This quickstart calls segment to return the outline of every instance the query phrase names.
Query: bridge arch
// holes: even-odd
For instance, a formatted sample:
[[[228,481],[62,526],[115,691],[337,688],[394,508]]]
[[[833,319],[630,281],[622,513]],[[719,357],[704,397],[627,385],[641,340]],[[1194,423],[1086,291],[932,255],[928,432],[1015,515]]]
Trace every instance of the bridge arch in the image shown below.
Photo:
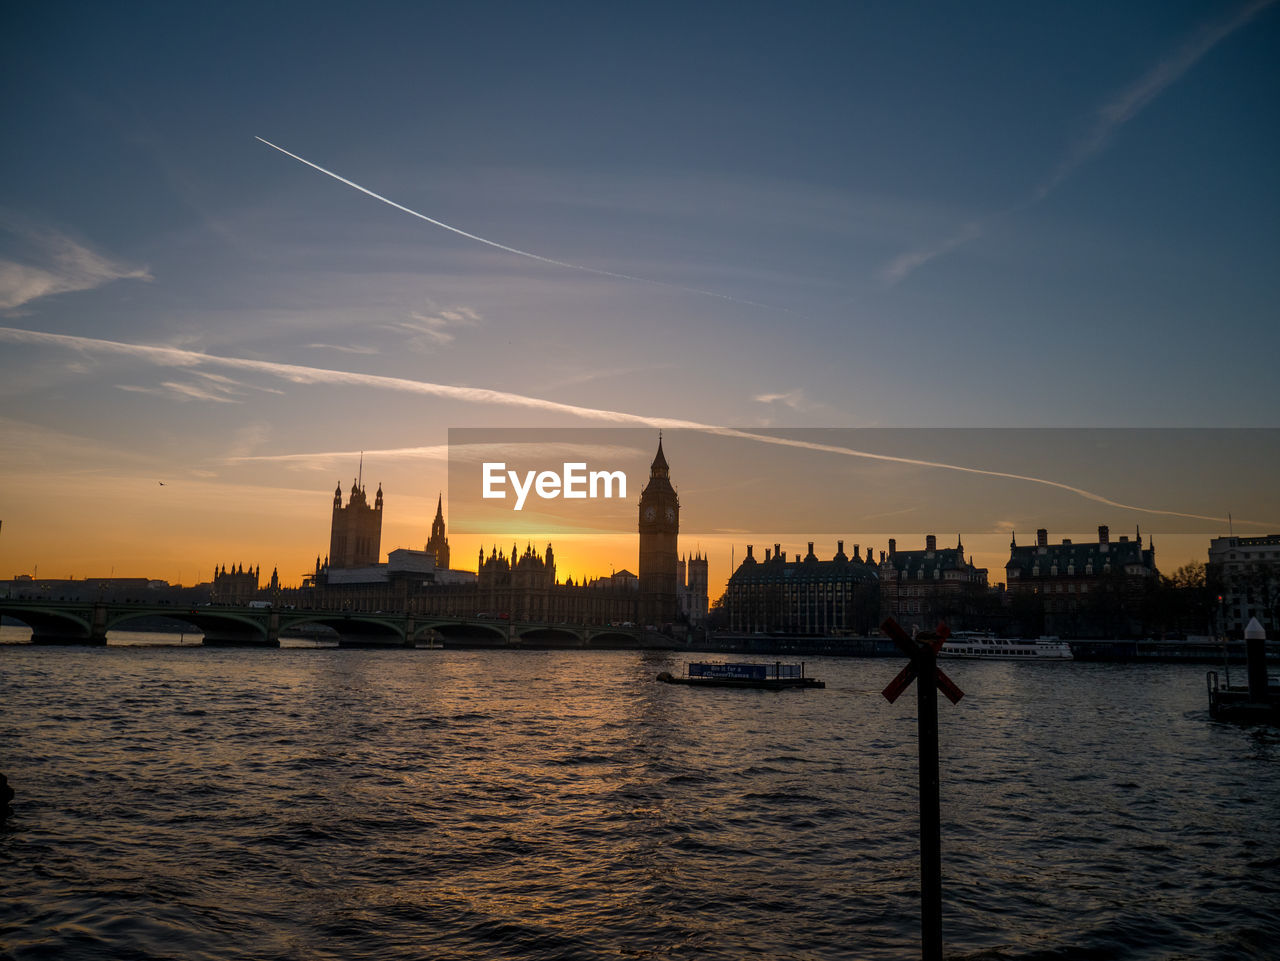
[[[0,604],[0,614],[21,622],[32,630],[32,643],[74,644],[105,643],[105,631],[100,632],[100,636],[95,636],[92,607],[86,605],[82,608],[43,609],[19,603]]]
[[[587,646],[582,632],[567,626],[558,625],[556,626],[531,626],[518,631],[517,636],[522,647],[539,647],[558,648]]]
[[[640,646],[638,635],[624,631],[607,629],[593,633],[587,638],[586,646],[592,648],[607,649],[634,648]]]

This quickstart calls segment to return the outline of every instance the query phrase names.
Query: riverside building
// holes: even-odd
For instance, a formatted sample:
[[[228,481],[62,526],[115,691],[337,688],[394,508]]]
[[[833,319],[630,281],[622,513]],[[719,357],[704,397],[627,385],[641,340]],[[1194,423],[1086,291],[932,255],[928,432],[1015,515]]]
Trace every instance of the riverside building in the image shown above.
[[[1143,601],[1159,583],[1153,542],[1144,549],[1140,529],[1132,542],[1126,535],[1112,542],[1107,525],[1098,526],[1098,541],[1049,543],[1046,529],[1038,529],[1035,545],[1018,547],[1015,534],[1010,543],[1010,559],[1006,565],[1006,583],[1012,606],[1030,609],[1029,600],[1043,612],[1043,623],[1046,633],[1076,637],[1097,637],[1131,635],[1142,631]]]
[[[1256,617],[1267,632],[1268,637],[1275,638],[1280,627],[1280,533],[1255,537],[1221,537],[1210,540],[1208,555],[1207,580],[1220,599],[1217,603],[1220,630],[1234,637],[1241,637],[1250,619]]]
[[[895,539],[889,539],[887,553],[882,553],[879,567],[880,607],[882,616],[892,616],[906,629],[933,629],[940,620],[950,621],[971,612],[979,596],[985,594],[988,584],[988,569],[974,566],[971,558],[966,561],[962,540],[958,536],[956,548],[938,548],[936,535],[928,534],[923,550],[898,551]]]
[[[864,561],[856,544],[851,558],[844,553],[843,541],[838,541],[836,554],[829,561],[818,560],[811,541],[804,557],[796,553],[794,561],[788,561],[779,544],[765,551],[763,562],[754,558],[754,545],[747,546],[744,560],[730,578],[725,597],[729,629],[736,632],[817,635],[866,634],[876,628],[878,611],[878,575],[869,547]]]

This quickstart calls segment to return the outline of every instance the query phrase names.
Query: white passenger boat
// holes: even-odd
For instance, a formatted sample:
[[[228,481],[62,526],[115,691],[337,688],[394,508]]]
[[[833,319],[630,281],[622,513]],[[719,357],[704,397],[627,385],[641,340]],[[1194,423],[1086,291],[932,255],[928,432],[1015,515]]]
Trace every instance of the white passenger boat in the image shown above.
[[[1073,655],[1070,646],[1055,636],[1045,636],[1034,640],[997,638],[991,633],[977,632],[957,632],[945,642],[939,653],[939,657],[981,659],[1040,660],[1073,660]]]

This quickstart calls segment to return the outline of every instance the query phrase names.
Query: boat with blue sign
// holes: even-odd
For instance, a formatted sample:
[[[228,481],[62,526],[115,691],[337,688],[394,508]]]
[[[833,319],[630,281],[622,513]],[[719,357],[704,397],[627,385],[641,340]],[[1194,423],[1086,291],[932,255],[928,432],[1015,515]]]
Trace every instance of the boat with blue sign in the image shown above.
[[[698,686],[778,690],[786,688],[825,688],[825,682],[805,675],[805,664],[725,662],[693,662],[685,665],[685,674],[677,676],[665,671],[657,675],[657,680],[667,683]]]

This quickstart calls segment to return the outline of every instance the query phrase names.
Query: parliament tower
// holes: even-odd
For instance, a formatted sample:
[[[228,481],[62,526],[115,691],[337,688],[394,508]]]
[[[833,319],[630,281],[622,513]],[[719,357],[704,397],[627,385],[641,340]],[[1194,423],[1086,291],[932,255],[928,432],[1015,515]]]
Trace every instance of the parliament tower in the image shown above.
[[[377,491],[374,506],[369,506],[362,482],[362,461],[361,471],[351,488],[349,502],[344,508],[340,483],[335,490],[328,566],[332,569],[347,569],[368,567],[377,564],[380,556],[380,541],[383,505],[383,495],[380,485]]]
[[[436,569],[448,569],[450,564],[449,542],[446,533],[446,526],[443,514],[441,494],[438,500],[437,512],[432,525],[430,537],[425,546],[425,552],[434,554]]]
[[[676,620],[678,609],[678,566],[677,541],[679,522],[679,500],[669,478],[669,468],[663,452],[660,434],[657,452],[651,466],[650,479],[641,496],[639,506],[639,586],[642,624],[660,628]]]

